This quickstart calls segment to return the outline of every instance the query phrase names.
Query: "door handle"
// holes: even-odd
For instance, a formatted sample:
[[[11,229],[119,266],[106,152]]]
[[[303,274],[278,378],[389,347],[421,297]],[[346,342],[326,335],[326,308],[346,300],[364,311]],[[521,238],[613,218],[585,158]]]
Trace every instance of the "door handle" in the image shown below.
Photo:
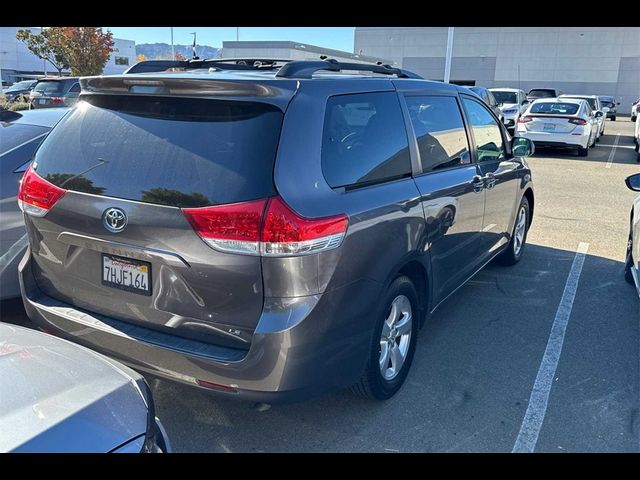
[[[474,175],[470,183],[473,186],[474,192],[478,193],[482,191],[483,190],[485,186],[483,178],[479,175]]]
[[[492,189],[496,183],[496,179],[494,174],[492,173],[487,173],[483,179],[485,183],[487,189]]]

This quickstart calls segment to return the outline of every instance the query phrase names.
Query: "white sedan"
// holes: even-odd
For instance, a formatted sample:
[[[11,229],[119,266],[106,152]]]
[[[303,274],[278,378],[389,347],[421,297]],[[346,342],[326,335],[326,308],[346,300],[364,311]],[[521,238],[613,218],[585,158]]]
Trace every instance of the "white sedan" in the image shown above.
[[[579,156],[587,156],[589,147],[594,146],[598,135],[598,118],[604,114],[600,112],[593,112],[587,101],[580,99],[558,98],[541,98],[533,101],[520,116],[516,124],[515,137],[523,137],[532,140],[537,148],[551,147],[558,148],[565,148],[577,150]]]

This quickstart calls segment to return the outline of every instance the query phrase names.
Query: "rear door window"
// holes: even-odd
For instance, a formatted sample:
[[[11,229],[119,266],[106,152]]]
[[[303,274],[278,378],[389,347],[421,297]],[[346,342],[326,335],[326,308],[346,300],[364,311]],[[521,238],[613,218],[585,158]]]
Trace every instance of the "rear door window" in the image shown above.
[[[36,152],[35,160],[37,173],[58,186],[77,191],[157,204],[185,207],[196,207],[252,200],[274,195],[273,169],[283,114],[277,107],[261,102],[130,96],[132,97],[106,96],[89,97],[75,108],[58,124]]]
[[[351,188],[379,183],[409,176],[411,175],[411,164],[405,125],[399,101],[396,92],[373,93],[333,96],[327,102],[323,133],[322,152],[322,171],[329,185],[334,188],[341,187]]]
[[[423,173],[435,170],[453,167],[471,163],[468,142],[460,109],[456,99],[452,97],[424,96],[410,96],[405,99],[417,141]]]

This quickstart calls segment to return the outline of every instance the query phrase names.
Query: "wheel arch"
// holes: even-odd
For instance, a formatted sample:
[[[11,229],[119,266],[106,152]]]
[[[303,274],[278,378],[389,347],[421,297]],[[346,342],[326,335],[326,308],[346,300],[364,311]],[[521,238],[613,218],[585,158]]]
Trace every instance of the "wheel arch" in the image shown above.
[[[529,228],[533,220],[535,205],[533,189],[531,187],[527,187],[524,192],[523,196],[527,198],[529,205],[529,226],[528,224]]]
[[[420,312],[420,328],[424,325],[428,313],[430,309],[430,304],[431,294],[430,290],[431,284],[429,280],[429,274],[424,264],[415,258],[411,258],[399,267],[394,275],[390,278],[389,282],[391,282],[396,278],[403,275],[408,277],[413,283],[417,293],[418,297]]]

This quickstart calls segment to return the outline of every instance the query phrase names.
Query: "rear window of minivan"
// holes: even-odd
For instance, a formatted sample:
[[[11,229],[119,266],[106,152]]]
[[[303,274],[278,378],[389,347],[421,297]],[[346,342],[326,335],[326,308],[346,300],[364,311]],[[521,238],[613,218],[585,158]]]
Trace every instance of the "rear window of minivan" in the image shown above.
[[[282,111],[273,105],[257,102],[182,98],[105,96],[87,97],[60,122],[36,152],[34,166],[39,175],[60,187],[81,192],[178,207],[198,207],[252,200],[274,195],[273,168],[283,116]]]
[[[34,88],[34,91],[39,92],[45,94],[53,94],[62,93],[64,89],[64,81],[53,80],[51,81],[42,81],[38,82]]]

